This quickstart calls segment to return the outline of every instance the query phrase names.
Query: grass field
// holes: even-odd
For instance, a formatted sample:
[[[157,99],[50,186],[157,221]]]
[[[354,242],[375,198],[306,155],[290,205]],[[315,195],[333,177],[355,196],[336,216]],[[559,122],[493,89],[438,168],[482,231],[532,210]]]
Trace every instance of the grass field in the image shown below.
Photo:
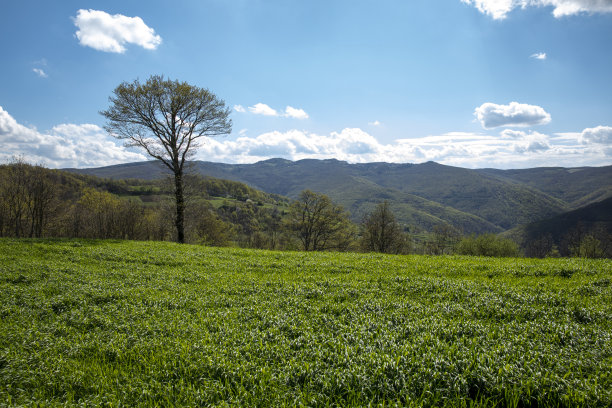
[[[612,406],[612,262],[608,260],[561,259],[548,260],[321,253],[291,253],[212,248],[164,243],[89,241],[24,241],[1,239],[0,244],[0,406],[369,406],[568,406]]]

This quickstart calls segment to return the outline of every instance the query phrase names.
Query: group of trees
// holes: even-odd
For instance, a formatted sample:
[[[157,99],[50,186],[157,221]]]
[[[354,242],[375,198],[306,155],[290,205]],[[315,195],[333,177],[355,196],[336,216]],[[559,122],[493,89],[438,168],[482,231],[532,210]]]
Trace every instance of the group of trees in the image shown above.
[[[571,228],[568,232],[558,237],[554,237],[552,234],[548,233],[540,235],[535,238],[526,237],[523,243],[525,257],[565,257],[612,258],[612,235],[606,225],[597,223],[587,228],[583,223],[578,223],[575,227]]]

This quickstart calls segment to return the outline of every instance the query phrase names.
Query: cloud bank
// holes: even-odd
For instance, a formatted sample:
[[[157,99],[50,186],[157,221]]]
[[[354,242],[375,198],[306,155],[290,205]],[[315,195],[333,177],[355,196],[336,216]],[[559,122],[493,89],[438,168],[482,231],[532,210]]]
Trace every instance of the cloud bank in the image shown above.
[[[382,143],[362,129],[348,128],[327,134],[318,134],[296,129],[285,132],[273,131],[249,138],[243,130],[233,138],[210,138],[203,140],[195,159],[232,163],[250,163],[278,157],[294,160],[310,158],[319,159],[337,159],[355,163],[375,162],[418,163],[432,160],[445,164],[471,168],[493,167],[500,168],[518,168],[544,166],[590,166],[609,165],[612,157],[612,126],[598,126],[585,129],[581,132],[546,135],[538,132],[504,129],[497,134],[454,132],[417,138],[398,139],[390,143]],[[150,157],[126,149],[96,124],[65,124],[57,125],[47,132],[42,132],[19,123],[0,106],[0,144],[4,147],[0,152],[0,163],[6,163],[14,156],[22,155],[29,162],[40,163],[52,168],[75,167],[94,167],[145,160]]]
[[[23,156],[27,161],[56,168],[67,167],[82,167],[101,166],[136,161],[141,161],[147,158],[141,154],[131,152],[120,146],[102,129],[98,125],[88,124],[77,125],[73,124],[63,124],[53,127],[50,132],[41,132],[37,130],[20,124],[7,112],[0,105],[0,143],[3,147],[0,153],[0,162],[5,163],[15,156]]]
[[[155,34],[154,29],[147,26],[140,17],[129,17],[119,14],[111,15],[103,11],[95,10],[89,10],[79,9],[73,23],[79,28],[75,34],[81,45],[93,48],[100,51],[118,53],[123,53],[126,51],[125,44],[134,44],[149,50],[154,50],[161,44],[162,40],[160,36]]]
[[[544,166],[609,165],[612,151],[607,151],[599,145],[582,143],[581,133],[547,135],[537,132],[528,132],[506,129],[496,135],[456,132],[411,139],[400,139],[388,144],[381,143],[375,138],[359,128],[347,128],[340,131],[324,135],[298,130],[268,132],[255,137],[238,136],[235,140],[209,139],[201,146],[197,159],[236,163],[250,163],[276,157],[297,160],[309,158],[320,159],[337,159],[355,163],[375,162],[418,163],[432,160],[445,164],[471,168],[489,167],[506,168],[518,168]]]
[[[512,102],[508,105],[500,105],[488,102],[483,104],[475,109],[474,114],[484,129],[489,129],[506,126],[515,127],[522,127],[547,124],[551,121],[551,115],[541,107],[534,105],[523,104],[516,102]]]
[[[612,12],[612,0],[460,0],[464,3],[475,6],[480,12],[489,15],[494,19],[505,19],[510,12],[516,8],[524,9],[528,7],[553,7],[553,15],[557,18],[584,13],[607,13]]]

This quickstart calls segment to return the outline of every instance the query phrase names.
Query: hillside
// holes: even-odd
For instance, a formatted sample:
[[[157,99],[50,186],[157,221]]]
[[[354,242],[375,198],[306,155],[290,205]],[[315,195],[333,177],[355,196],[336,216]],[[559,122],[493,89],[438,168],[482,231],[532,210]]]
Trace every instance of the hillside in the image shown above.
[[[282,159],[273,159],[250,164],[228,164],[197,161],[192,164],[193,171],[204,175],[243,182],[257,189],[294,198],[304,189],[325,193],[351,211],[354,221],[359,221],[378,201],[389,200],[401,223],[429,230],[434,224],[450,223],[466,233],[497,232],[554,216],[606,197],[612,192],[612,166],[598,168],[501,170],[487,169],[473,170],[443,165],[432,162],[417,164],[374,163],[352,164],[336,160],[302,160],[294,162]],[[134,177],[151,179],[162,176],[165,172],[156,162],[142,162],[92,169],[80,169],[72,171],[112,178]]]
[[[544,256],[551,250],[553,245],[559,249],[561,255],[565,256],[576,255],[571,252],[576,250],[583,238],[588,235],[592,236],[600,242],[600,247],[603,256],[612,257],[612,197],[601,201],[587,205],[581,208],[560,214],[548,219],[542,220],[515,228],[506,232],[505,235],[522,244],[528,256]]]
[[[573,208],[584,206],[612,196],[612,165],[603,167],[556,168],[541,168],[508,170],[486,169],[478,170],[479,173],[492,176],[505,181],[511,181],[534,188],[566,202]]]
[[[15,163],[8,165],[0,165],[0,237],[55,237],[110,238],[142,240],[175,240],[173,184],[166,178],[146,180],[130,178],[114,179],[45,168],[24,163]],[[258,247],[278,247],[281,221],[289,206],[290,200],[286,197],[260,191],[240,182],[188,174],[185,178],[185,196],[188,203],[185,215],[185,229],[188,242],[212,245],[255,245],[251,240],[256,238]],[[275,235],[273,244],[267,241],[268,235]]]

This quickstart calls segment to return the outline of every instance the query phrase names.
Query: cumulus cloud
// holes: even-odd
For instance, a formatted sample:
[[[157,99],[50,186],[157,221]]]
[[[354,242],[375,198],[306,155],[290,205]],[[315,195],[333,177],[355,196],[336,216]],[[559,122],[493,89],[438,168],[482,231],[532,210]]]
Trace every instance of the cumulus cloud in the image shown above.
[[[33,70],[31,70],[39,76],[39,77],[43,78],[47,78],[48,76],[45,71],[39,68],[33,68]]]
[[[273,108],[266,104],[262,103],[258,103],[254,105],[249,107],[248,106],[248,111],[254,114],[268,116],[281,117],[285,117],[297,119],[308,119],[309,115],[302,109],[289,106],[286,107],[284,113]],[[234,108],[237,112],[243,113],[247,111],[242,105],[235,105]]]
[[[381,124],[382,123],[377,120],[373,121],[375,122],[369,122],[368,124],[372,126],[380,126]]]
[[[514,145],[514,152],[520,153],[544,151],[550,149],[549,138],[548,136],[537,132],[528,132],[505,130],[501,133],[502,137],[510,135],[513,139],[518,140]]]
[[[490,16],[494,19],[504,19],[514,8],[541,7],[553,7],[553,14],[556,18],[583,13],[605,13],[612,12],[612,0],[460,0],[464,3],[475,6],[481,12]]]
[[[521,104],[516,102],[512,102],[508,105],[500,105],[492,103],[485,103],[475,109],[474,114],[485,129],[508,126],[513,127],[521,127],[546,124],[551,121],[551,116],[541,107],[535,105]]]
[[[251,113],[260,115],[269,116],[278,116],[278,112],[277,111],[266,104],[262,103],[258,103],[248,108]]]
[[[127,150],[119,145],[102,129],[98,126],[93,124],[62,124],[54,127],[48,132],[42,132],[19,123],[6,111],[0,106],[0,142],[4,148],[0,152],[0,162],[7,162],[12,156],[23,156],[27,160],[33,163],[41,163],[51,167],[91,167],[146,160],[145,156]]]
[[[140,17],[129,17],[119,14],[111,15],[103,11],[95,10],[89,10],[79,9],[73,23],[79,28],[75,34],[81,45],[90,47],[100,51],[119,53],[123,53],[126,51],[125,44],[134,44],[150,50],[156,49],[161,44],[162,40],[160,36],[155,34],[154,29],[146,25]]]
[[[582,131],[580,137],[581,141],[585,144],[595,144],[612,145],[612,127],[606,126],[598,126],[594,128],[587,128]]]
[[[541,53],[535,53],[530,56],[530,58],[536,59],[539,60],[544,60],[547,58],[547,54],[543,52],[539,52]]]
[[[302,109],[294,108],[290,106],[287,106],[285,110],[285,116],[297,119],[308,119],[309,115]]]

